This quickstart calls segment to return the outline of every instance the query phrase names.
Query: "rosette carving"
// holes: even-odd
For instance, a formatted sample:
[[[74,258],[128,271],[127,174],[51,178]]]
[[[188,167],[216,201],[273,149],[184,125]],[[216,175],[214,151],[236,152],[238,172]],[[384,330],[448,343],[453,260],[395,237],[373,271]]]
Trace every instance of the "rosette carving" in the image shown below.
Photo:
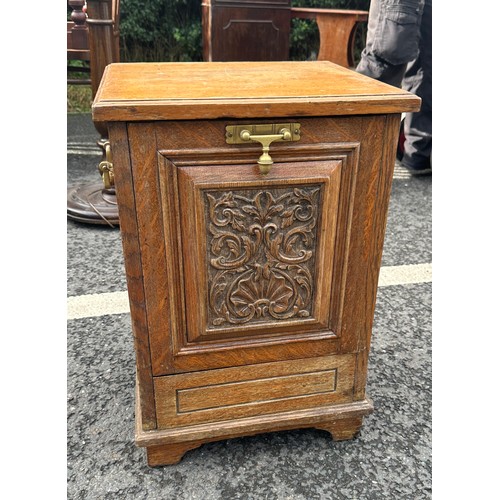
[[[312,313],[315,254],[320,187],[316,185],[303,188],[289,188],[262,190],[205,191],[205,201],[207,222],[209,306],[209,328],[274,320],[309,318]]]

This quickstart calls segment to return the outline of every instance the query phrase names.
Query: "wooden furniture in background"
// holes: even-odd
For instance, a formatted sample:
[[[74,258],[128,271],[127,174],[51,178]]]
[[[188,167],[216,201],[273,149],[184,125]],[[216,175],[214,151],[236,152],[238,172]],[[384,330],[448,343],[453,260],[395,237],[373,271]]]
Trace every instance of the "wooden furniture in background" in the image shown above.
[[[311,19],[317,22],[320,35],[320,47],[317,60],[327,60],[346,67],[354,66],[354,37],[358,23],[368,21],[368,11],[306,8],[291,8],[291,0],[274,0],[270,3],[252,0],[203,0],[202,5],[203,53],[204,61],[283,61],[289,59],[289,39],[292,18]]]
[[[210,441],[279,430],[314,427],[330,432],[335,440],[350,439],[359,431],[364,416],[372,411],[372,404],[365,394],[368,357],[387,214],[401,113],[418,110],[420,98],[329,62],[217,62],[211,63],[155,63],[113,64],[107,67],[93,106],[93,119],[108,122],[113,159],[137,366],[136,444],[146,448],[149,466],[177,463],[186,451]]]
[[[289,38],[291,18],[290,8],[292,0],[274,0],[270,2],[266,2],[251,0],[202,0],[202,11],[203,55],[204,61],[273,61],[287,60],[289,56]]]
[[[291,12],[292,18],[311,19],[315,20],[318,25],[320,36],[320,46],[317,59],[330,61],[345,67],[352,67],[355,65],[354,56],[354,46],[356,29],[359,23],[367,22],[368,18],[368,12],[357,10],[329,9],[295,8],[291,8]]]
[[[92,91],[92,98],[96,94],[105,68],[108,64],[119,61],[120,57],[119,44],[119,0],[90,0],[84,1],[68,0],[68,4],[74,9],[71,18],[75,17],[75,26],[70,29],[68,23],[68,60],[75,59],[85,59],[89,61],[89,68],[90,78],[85,82],[80,81],[76,83],[90,83]],[[105,186],[102,179],[95,182],[69,187],[67,199],[67,214],[70,219],[85,223],[114,226],[119,224],[119,219],[114,186]],[[95,128],[100,133],[100,139],[96,142],[103,150],[103,161],[106,161],[106,143],[109,141],[106,122],[94,121]],[[74,50],[83,46],[87,47],[81,54]],[[81,10],[86,3],[86,13]],[[69,79],[68,84],[75,83],[73,79]]]
[[[84,77],[77,77],[74,75],[68,78],[67,83],[74,85],[91,85],[89,61],[90,63],[90,53],[88,39],[88,29],[86,23],[86,14],[83,10],[85,6],[85,0],[68,0],[68,5],[72,8],[71,21],[67,21],[67,45],[68,73],[80,75],[84,75]],[[85,65],[76,65],[73,61],[84,61]]]

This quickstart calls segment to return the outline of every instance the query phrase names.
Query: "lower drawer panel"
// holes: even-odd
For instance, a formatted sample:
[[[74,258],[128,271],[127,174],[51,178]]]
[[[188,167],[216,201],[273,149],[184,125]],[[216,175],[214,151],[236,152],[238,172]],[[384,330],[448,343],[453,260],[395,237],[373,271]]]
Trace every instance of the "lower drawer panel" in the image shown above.
[[[281,412],[352,401],[355,364],[355,355],[337,355],[325,357],[285,361],[159,377],[154,379],[156,408],[159,429],[163,429],[265,414]]]

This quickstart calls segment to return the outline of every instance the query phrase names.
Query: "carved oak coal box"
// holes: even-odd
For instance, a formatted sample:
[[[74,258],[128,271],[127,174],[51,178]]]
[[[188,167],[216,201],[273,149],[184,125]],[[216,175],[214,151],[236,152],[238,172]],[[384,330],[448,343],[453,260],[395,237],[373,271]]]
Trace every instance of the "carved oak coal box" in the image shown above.
[[[418,109],[421,100],[413,95],[328,62],[144,63],[112,64],[107,67],[93,105],[93,120],[108,122],[135,344],[137,373],[136,444],[146,448],[150,466],[176,463],[188,450],[210,441],[266,432],[309,427],[328,430],[335,440],[350,439],[359,431],[363,417],[372,411],[372,404],[365,394],[368,356],[385,227],[401,113]]]

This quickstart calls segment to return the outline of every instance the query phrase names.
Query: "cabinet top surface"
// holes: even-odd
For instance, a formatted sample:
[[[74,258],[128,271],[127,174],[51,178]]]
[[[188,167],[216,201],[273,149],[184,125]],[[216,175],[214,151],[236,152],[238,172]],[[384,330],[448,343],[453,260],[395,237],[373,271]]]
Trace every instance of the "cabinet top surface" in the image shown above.
[[[284,116],[311,116],[398,113],[418,110],[421,100],[414,95],[326,61],[282,62],[140,63],[114,63],[106,68],[92,107],[93,119],[99,121],[161,120],[181,119],[248,118]]]

